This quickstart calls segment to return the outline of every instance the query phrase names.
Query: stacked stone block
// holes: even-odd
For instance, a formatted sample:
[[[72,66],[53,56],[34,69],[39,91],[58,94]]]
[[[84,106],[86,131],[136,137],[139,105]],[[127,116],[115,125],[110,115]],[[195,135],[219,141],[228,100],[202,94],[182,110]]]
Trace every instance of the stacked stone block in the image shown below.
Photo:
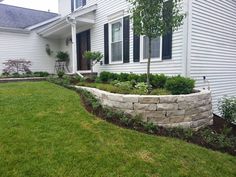
[[[134,116],[139,115],[143,121],[147,122],[151,122],[157,125],[165,127],[174,127],[191,128],[196,130],[200,128],[204,127],[213,123],[212,100],[211,96],[211,92],[207,90],[200,91],[192,94],[184,95],[168,95],[164,96],[146,95],[129,95],[117,94],[111,93],[94,88],[90,88],[86,87],[76,86],[77,88],[84,89],[92,93],[95,97],[101,101],[102,105],[118,110],[120,110],[126,113]]]

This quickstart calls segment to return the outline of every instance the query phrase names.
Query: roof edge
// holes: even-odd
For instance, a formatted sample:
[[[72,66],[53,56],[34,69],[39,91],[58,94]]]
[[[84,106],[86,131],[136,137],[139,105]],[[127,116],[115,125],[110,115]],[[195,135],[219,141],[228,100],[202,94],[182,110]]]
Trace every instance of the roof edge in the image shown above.
[[[30,30],[18,28],[12,28],[4,27],[0,27],[0,31],[3,32],[15,33],[28,34],[30,33]]]
[[[45,21],[39,23],[28,27],[24,29],[31,31],[42,26],[49,24],[58,20],[59,19],[61,19],[61,16],[59,15],[55,17]]]

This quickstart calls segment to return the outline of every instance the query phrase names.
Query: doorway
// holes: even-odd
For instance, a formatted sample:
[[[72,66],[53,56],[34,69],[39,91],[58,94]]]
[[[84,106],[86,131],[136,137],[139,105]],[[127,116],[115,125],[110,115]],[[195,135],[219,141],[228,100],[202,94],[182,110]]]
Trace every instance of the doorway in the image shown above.
[[[91,44],[90,40],[91,42],[90,35],[90,30],[88,30],[77,34],[77,70],[88,70],[92,69],[90,67],[90,61],[86,60],[83,56],[83,55],[85,51],[90,51],[91,49]]]

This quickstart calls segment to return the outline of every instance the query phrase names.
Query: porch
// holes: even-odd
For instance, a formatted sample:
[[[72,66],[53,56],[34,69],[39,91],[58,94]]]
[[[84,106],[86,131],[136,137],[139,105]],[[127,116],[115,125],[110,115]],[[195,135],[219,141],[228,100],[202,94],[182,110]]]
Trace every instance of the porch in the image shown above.
[[[89,7],[79,9],[71,14],[58,20],[51,24],[41,29],[37,33],[41,36],[49,40],[52,39],[57,39],[60,43],[58,51],[64,51],[68,52],[70,56],[69,69],[69,73],[72,74],[79,72],[80,73],[87,73],[91,70],[89,62],[83,56],[83,52],[91,50],[91,34],[90,30],[95,23],[95,16],[97,5],[94,5]]]

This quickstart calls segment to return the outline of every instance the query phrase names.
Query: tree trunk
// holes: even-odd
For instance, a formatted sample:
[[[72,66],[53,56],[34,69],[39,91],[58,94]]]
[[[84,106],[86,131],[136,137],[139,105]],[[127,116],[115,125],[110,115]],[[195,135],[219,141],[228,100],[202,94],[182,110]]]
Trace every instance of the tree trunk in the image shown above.
[[[152,42],[152,38],[149,38],[149,52],[148,56],[147,69],[147,84],[150,89],[150,70],[151,56],[152,51],[151,46]]]
[[[91,76],[93,73],[93,67],[94,65],[93,60],[90,60],[90,64]]]

